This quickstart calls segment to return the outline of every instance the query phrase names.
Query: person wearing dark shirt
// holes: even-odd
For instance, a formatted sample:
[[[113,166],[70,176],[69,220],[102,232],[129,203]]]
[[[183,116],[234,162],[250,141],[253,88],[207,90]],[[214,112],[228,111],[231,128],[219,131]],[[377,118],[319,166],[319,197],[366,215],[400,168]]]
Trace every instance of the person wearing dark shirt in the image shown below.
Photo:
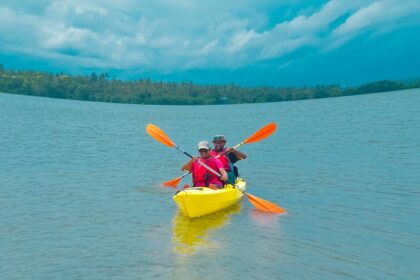
[[[223,165],[223,167],[226,171],[228,175],[228,182],[235,184],[236,179],[239,175],[237,167],[233,165],[238,161],[246,158],[247,156],[243,153],[239,151],[232,148],[226,148],[225,145],[227,141],[226,137],[223,135],[216,135],[213,139],[214,148],[210,151],[210,155],[215,158],[218,158]]]

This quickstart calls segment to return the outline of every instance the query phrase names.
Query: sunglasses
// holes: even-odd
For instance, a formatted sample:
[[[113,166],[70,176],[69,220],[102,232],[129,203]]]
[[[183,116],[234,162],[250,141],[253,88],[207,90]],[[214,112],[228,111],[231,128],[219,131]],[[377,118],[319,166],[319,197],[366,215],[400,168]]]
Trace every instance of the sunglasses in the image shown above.
[[[199,151],[200,153],[207,152],[210,150],[204,149],[200,149]]]

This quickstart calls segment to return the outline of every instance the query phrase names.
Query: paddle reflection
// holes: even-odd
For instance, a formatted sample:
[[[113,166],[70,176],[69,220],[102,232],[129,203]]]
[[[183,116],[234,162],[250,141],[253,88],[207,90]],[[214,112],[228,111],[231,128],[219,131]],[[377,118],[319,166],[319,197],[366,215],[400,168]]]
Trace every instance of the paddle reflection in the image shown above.
[[[209,233],[214,230],[223,227],[229,220],[232,215],[240,212],[241,207],[241,203],[237,203],[229,208],[209,215],[197,218],[189,218],[178,212],[173,219],[173,236],[172,241],[174,250],[179,253],[186,254],[190,254],[195,252],[199,248],[208,247],[206,248],[212,247],[211,241],[209,239]]]
[[[249,213],[250,216],[252,220],[258,227],[259,228],[265,230],[263,231],[275,232],[279,232],[280,230],[280,223],[281,217],[277,214],[270,213],[261,211],[256,209],[252,209]]]

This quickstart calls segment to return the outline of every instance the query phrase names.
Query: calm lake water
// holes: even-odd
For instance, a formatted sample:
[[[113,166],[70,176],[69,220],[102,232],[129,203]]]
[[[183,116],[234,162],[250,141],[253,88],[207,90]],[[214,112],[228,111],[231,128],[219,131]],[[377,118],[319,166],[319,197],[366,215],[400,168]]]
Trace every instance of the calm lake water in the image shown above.
[[[349,97],[279,103],[214,106],[152,106],[96,103],[0,94],[0,279],[296,279],[420,279],[420,89],[411,90]],[[248,159],[237,164],[243,177],[247,179],[249,192],[288,208],[288,214],[279,216],[258,212],[245,200],[231,209],[200,219],[190,220],[179,214],[171,197],[175,190],[161,187],[160,183],[182,174],[179,168],[188,160],[182,153],[157,143],[145,133],[145,125],[150,122],[163,128],[173,141],[193,154],[198,141],[211,138],[214,134],[226,134],[230,145],[237,144],[271,121],[275,121],[279,128],[275,134],[261,142],[244,146],[240,149],[248,155]],[[191,182],[187,177],[182,184]]]

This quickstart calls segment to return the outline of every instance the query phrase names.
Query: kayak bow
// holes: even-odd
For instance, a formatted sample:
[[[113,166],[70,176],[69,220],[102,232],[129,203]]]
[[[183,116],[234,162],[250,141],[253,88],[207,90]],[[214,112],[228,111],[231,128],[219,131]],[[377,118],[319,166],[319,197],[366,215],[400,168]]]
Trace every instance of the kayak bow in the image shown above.
[[[181,212],[188,217],[193,218],[213,213],[229,207],[240,201],[243,196],[246,189],[246,181],[238,177],[236,186],[228,185],[225,188],[214,190],[207,187],[195,187],[182,190],[176,193],[173,198]]]

